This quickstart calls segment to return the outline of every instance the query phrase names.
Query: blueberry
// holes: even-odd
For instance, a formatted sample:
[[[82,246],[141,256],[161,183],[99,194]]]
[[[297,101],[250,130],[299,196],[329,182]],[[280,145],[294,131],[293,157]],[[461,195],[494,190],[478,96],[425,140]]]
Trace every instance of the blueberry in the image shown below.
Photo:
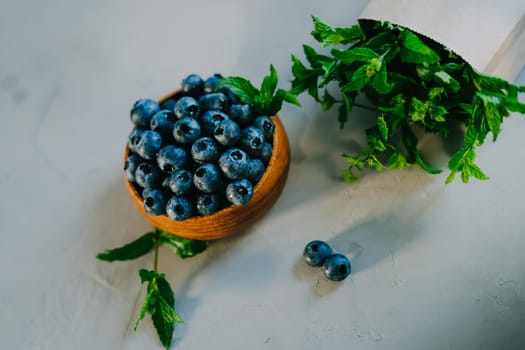
[[[240,125],[246,125],[252,122],[253,118],[253,112],[251,106],[247,104],[234,104],[230,107],[229,114],[230,118],[235,121]]]
[[[234,144],[239,140],[241,135],[240,128],[236,122],[230,119],[226,119],[217,124],[213,132],[213,135],[216,141],[223,146],[230,146]]]
[[[182,144],[191,144],[200,137],[201,129],[199,122],[195,119],[190,117],[183,117],[177,121],[174,125],[173,132],[173,136],[176,141]]]
[[[140,134],[140,138],[138,143],[135,148],[135,151],[142,157],[146,159],[154,159],[162,144],[162,138],[159,133],[150,130],[146,130]]]
[[[222,172],[228,179],[235,180],[245,177],[247,171],[249,166],[249,159],[247,154],[243,150],[236,148],[230,148],[223,153],[219,158],[218,164]]]
[[[196,74],[191,74],[182,80],[181,86],[182,90],[186,95],[196,97],[200,96],[203,93],[204,89],[204,82],[202,78],[198,75]]]
[[[258,182],[264,173],[265,171],[265,166],[263,162],[259,159],[258,158],[254,158],[249,161],[249,164],[248,169],[246,173],[246,178],[252,182],[254,184]]]
[[[193,187],[193,177],[192,173],[187,170],[183,169],[179,169],[171,174],[167,179],[168,181],[168,185],[171,190],[175,195],[180,196],[188,195],[192,191]]]
[[[258,156],[260,152],[261,146],[265,143],[265,139],[262,131],[257,128],[253,126],[249,126],[241,130],[241,134],[240,143],[241,147],[251,156]]]
[[[226,96],[230,106],[234,104],[239,104],[240,102],[237,96],[238,95],[235,95],[231,89],[227,87],[222,87],[217,91],[222,93]]]
[[[217,110],[211,110],[204,113],[201,118],[200,123],[201,121],[201,126],[203,133],[209,135],[213,135],[215,129],[222,121],[230,119],[227,114]]]
[[[137,184],[143,188],[149,188],[158,187],[163,181],[163,177],[161,171],[157,166],[155,162],[151,161],[144,161],[138,165],[135,174],[135,179]]]
[[[326,242],[318,240],[315,240],[308,243],[305,247],[303,252],[303,256],[307,264],[311,266],[317,267],[322,266],[326,258],[332,254],[332,250],[330,246]]]
[[[157,163],[161,170],[167,173],[171,173],[178,169],[182,168],[186,163],[187,156],[186,151],[182,148],[178,147],[174,145],[168,145],[159,150],[156,157]]]
[[[215,75],[211,76],[205,80],[204,85],[204,93],[211,93],[215,91],[215,88],[218,82],[223,78],[221,74],[213,74]]]
[[[200,97],[199,102],[200,107],[203,112],[210,110],[228,111],[229,106],[229,102],[227,97],[223,93],[219,92],[212,93],[206,94]]]
[[[258,158],[262,160],[265,165],[267,165],[271,157],[273,149],[272,144],[268,143],[270,142],[265,142],[261,147],[257,156],[258,156]]]
[[[176,116],[172,111],[166,110],[161,110],[155,114],[152,118],[150,122],[150,127],[152,131],[156,131],[158,133],[166,140],[172,137],[172,133],[174,124],[177,120]]]
[[[148,213],[155,216],[162,215],[165,213],[166,205],[166,200],[162,191],[157,189],[146,189],[143,193],[143,198],[144,208],[146,211]]]
[[[210,163],[199,166],[195,171],[193,178],[193,183],[196,189],[202,192],[206,193],[210,193],[215,192],[221,187],[222,183],[222,179],[220,175],[219,171],[215,165]]]
[[[192,97],[188,96],[184,96],[177,101],[173,109],[173,110],[178,119],[185,117],[197,118],[200,111],[200,107],[197,101]]]
[[[194,161],[200,164],[209,163],[214,161],[218,158],[219,152],[217,145],[215,141],[209,137],[203,137],[196,140],[193,144],[191,148],[191,154]]]
[[[351,265],[349,259],[344,255],[338,253],[328,256],[325,260],[322,269],[324,274],[329,280],[336,281],[341,281],[345,279],[351,272]]]
[[[235,205],[241,205],[245,204],[249,202],[253,195],[253,186],[249,180],[245,179],[242,179],[228,184],[226,188],[226,197],[229,202]]]
[[[137,168],[140,163],[144,161],[144,159],[138,155],[131,153],[127,158],[124,166],[125,174],[129,181],[134,182],[135,182],[135,173]]]
[[[204,193],[197,196],[196,203],[196,209],[199,215],[208,215],[212,214],[220,209],[221,205],[220,199],[218,195],[213,193]]]
[[[179,221],[184,220],[192,216],[193,212],[193,207],[191,202],[186,197],[178,196],[172,196],[168,201],[166,205],[166,212],[169,218],[173,220]]]
[[[266,140],[272,140],[273,135],[275,128],[275,126],[273,122],[269,117],[265,116],[258,116],[254,121],[254,126],[261,130]]]
[[[136,128],[131,131],[131,132],[128,137],[128,147],[130,151],[135,152],[140,140],[140,137],[143,132],[147,130],[145,129]]]
[[[166,110],[173,111],[176,103],[177,102],[175,98],[169,98],[160,104],[160,108],[164,110]]]
[[[157,102],[151,99],[141,99],[136,101],[133,106],[130,112],[130,118],[133,123],[138,127],[143,128],[149,128],[150,124],[150,121],[154,114],[160,110],[160,107]]]

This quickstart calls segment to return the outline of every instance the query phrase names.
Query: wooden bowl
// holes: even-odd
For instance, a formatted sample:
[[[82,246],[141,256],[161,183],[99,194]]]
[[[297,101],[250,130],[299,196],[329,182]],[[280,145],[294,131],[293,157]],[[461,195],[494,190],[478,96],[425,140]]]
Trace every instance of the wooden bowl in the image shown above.
[[[133,201],[142,215],[156,227],[178,236],[192,239],[205,240],[213,240],[229,236],[239,232],[259,219],[270,210],[279,197],[284,187],[288,174],[290,159],[290,147],[286,132],[278,116],[277,115],[270,117],[276,126],[273,137],[273,151],[265,172],[254,188],[253,198],[246,204],[240,206],[232,205],[210,215],[204,216],[195,216],[182,221],[171,220],[167,215],[154,216],[149,214],[145,211],[142,198],[133,184],[125,176],[125,183]],[[158,100],[161,103],[177,94],[178,90]],[[126,161],[129,151],[126,145],[124,160]]]

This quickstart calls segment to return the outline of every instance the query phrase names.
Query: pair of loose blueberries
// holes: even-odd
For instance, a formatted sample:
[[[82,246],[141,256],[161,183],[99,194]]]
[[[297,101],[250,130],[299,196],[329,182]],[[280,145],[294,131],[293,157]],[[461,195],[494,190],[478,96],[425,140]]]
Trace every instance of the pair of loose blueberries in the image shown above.
[[[303,253],[303,257],[308,265],[316,267],[321,267],[326,278],[333,281],[342,281],[351,274],[351,267],[350,260],[345,255],[338,253],[334,253],[331,247],[326,242],[319,240],[315,240],[308,243],[305,247]]]
[[[215,86],[222,76],[215,75],[205,80],[195,74],[191,74],[182,81],[181,93],[160,104],[150,99],[140,99],[131,108],[130,117],[135,126],[128,138],[129,155],[124,168],[128,179],[138,186],[143,198],[145,211],[153,215],[167,214],[172,220],[183,220],[194,215],[209,215],[228,205],[244,205],[252,198],[254,187],[264,173],[272,153],[272,142],[275,125],[269,117],[256,115],[250,105],[240,103],[231,90],[223,89],[216,91]]]

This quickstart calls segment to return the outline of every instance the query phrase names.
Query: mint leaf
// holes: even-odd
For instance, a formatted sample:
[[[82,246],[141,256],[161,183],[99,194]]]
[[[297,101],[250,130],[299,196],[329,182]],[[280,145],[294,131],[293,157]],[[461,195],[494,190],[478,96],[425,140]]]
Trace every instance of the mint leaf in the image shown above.
[[[376,59],[380,57],[377,53],[370,49],[365,47],[361,47],[359,48],[353,48],[348,50],[344,50],[332,49],[331,53],[332,53],[333,57],[348,65],[349,65],[355,62],[368,62],[375,57]]]
[[[426,45],[419,39],[417,35],[412,32],[408,30],[405,30],[400,33],[399,38],[401,46],[400,55],[402,61],[406,63],[430,64],[434,64],[440,62],[440,56],[436,52]]]
[[[349,28],[335,28],[325,23],[317,17],[311,16],[314,24],[314,30],[310,33],[323,46],[352,43],[364,39],[364,34],[359,25],[355,25]]]
[[[259,91],[254,87],[250,81],[242,77],[225,77],[218,82],[216,86],[217,90],[224,87],[228,88],[238,97],[240,101],[246,104],[252,104],[254,100],[255,96],[259,95]]]
[[[274,94],[277,87],[278,81],[277,71],[276,70],[273,65],[270,65],[270,73],[269,75],[264,77],[262,83],[261,82],[260,94],[267,102],[271,101],[272,97]]]
[[[148,253],[153,249],[155,241],[155,235],[153,232],[149,232],[135,240],[130,243],[118,248],[107,250],[96,255],[96,257],[101,260],[110,262],[117,261],[131,260],[142,256]]]
[[[377,121],[378,129],[381,137],[385,142],[388,138],[388,135],[389,131],[387,123],[385,119],[384,115],[382,115],[378,117]]]
[[[187,258],[192,257],[202,252],[206,249],[208,245],[208,241],[200,240],[194,240],[186,238],[179,237],[162,230],[157,229],[159,233],[160,237],[160,243],[168,247],[180,257],[184,259]]]

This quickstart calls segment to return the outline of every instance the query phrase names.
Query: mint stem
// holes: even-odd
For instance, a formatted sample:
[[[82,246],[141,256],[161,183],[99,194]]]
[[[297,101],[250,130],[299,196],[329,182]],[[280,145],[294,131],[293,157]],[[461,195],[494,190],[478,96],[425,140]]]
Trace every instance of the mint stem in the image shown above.
[[[379,110],[373,107],[365,105],[364,105],[356,102],[353,104],[356,108],[357,107],[368,110],[376,112],[379,112]]]
[[[160,235],[158,230],[155,231],[156,235],[154,245],[154,254],[153,271],[158,272],[158,256],[160,241]]]

